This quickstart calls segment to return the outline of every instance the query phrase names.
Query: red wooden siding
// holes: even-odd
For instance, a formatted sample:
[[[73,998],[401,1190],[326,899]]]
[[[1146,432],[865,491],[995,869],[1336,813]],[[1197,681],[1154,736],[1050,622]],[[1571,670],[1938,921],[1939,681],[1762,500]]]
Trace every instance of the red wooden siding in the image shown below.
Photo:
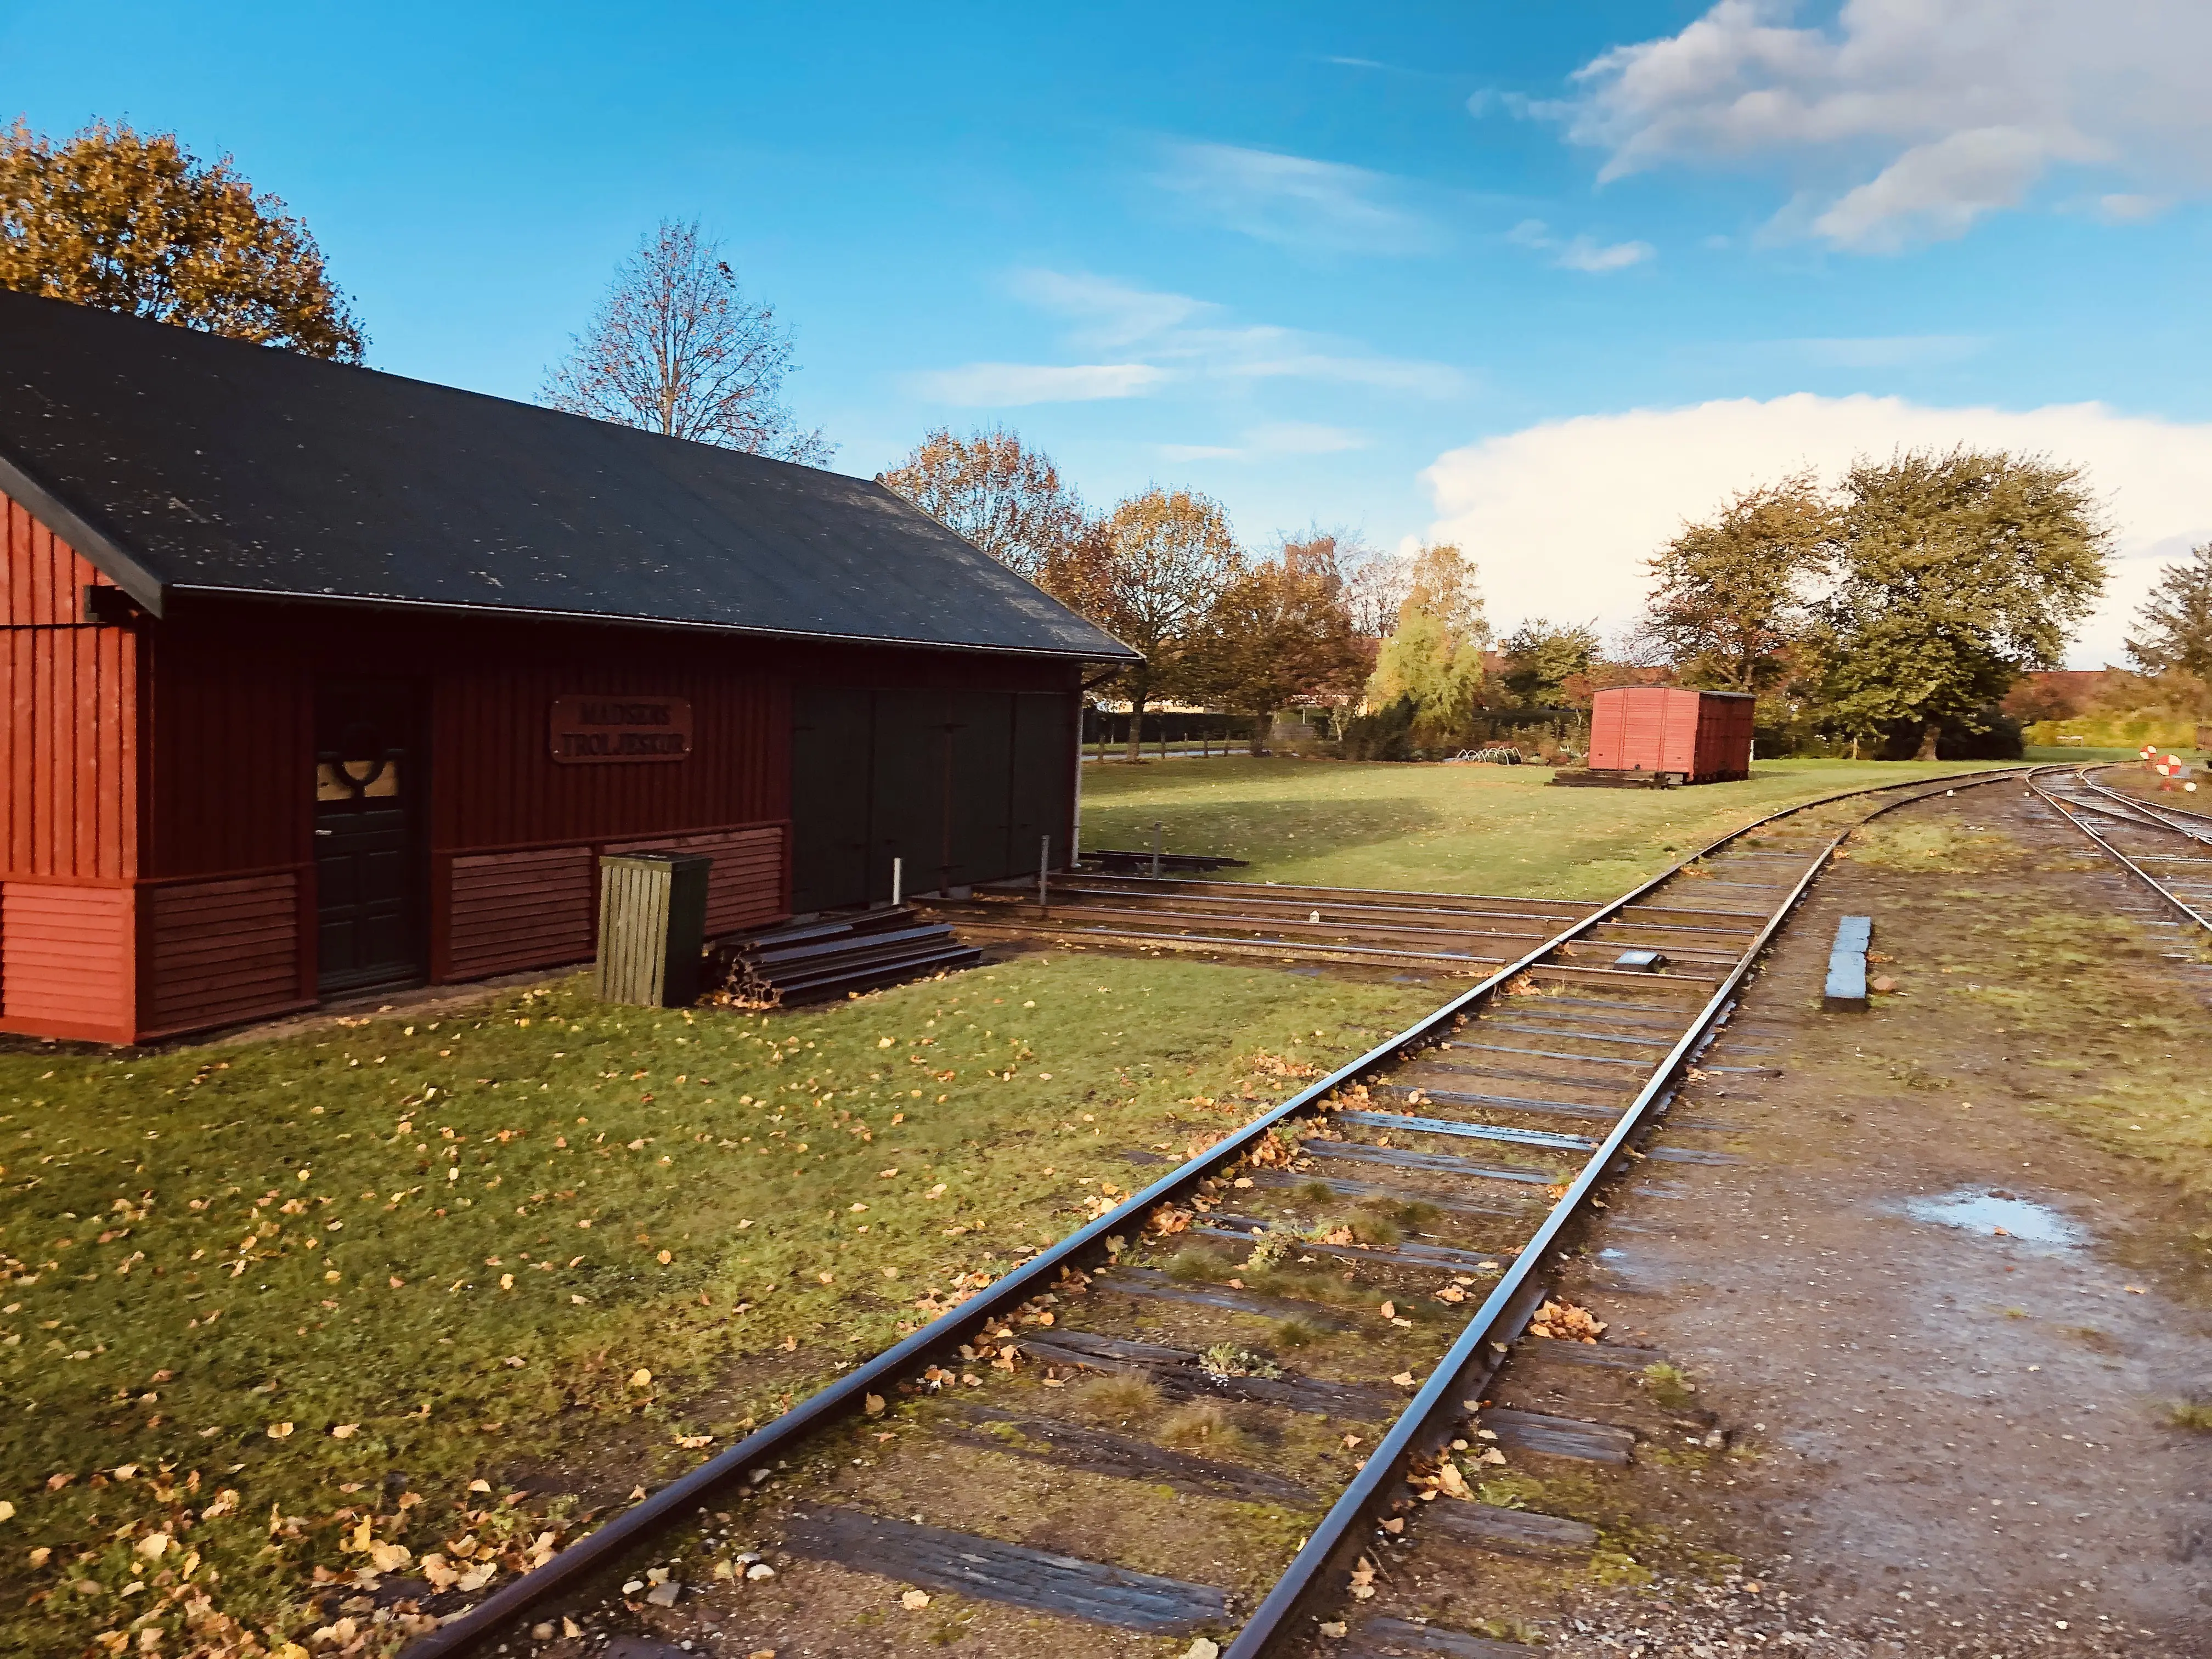
[[[143,1036],[205,1028],[262,1017],[313,1003],[312,994],[302,996],[300,982],[301,878],[295,872],[252,877],[145,886],[139,889],[145,988],[139,1015]]]
[[[452,858],[447,892],[447,938],[441,963],[434,959],[433,977],[443,980],[465,979],[577,962],[592,955],[595,925],[594,866],[588,846]]]
[[[0,884],[0,1030],[106,1042],[129,1042],[137,1036],[134,989],[133,891],[126,886],[10,880]]]
[[[509,639],[507,649],[485,650],[487,628],[478,628],[472,647],[458,641],[434,683],[432,842],[440,848],[486,848],[650,836],[785,817],[790,702],[785,684],[750,665],[753,654],[737,643],[591,636],[564,641]],[[690,699],[695,726],[695,751],[683,761],[633,765],[557,765],[550,759],[550,714],[556,697],[577,695],[661,695]]]
[[[709,855],[715,860],[708,876],[707,933],[709,939],[780,921],[787,912],[783,896],[787,830],[774,824],[723,833],[606,845],[601,851],[609,854],[651,851],[681,851]]]
[[[94,626],[81,621],[83,586],[111,586],[90,565],[11,501],[0,496],[5,526],[5,580],[0,590],[6,644],[7,720],[0,732],[7,777],[3,877],[40,875],[123,881],[136,873],[137,659],[135,637],[125,628]]]
[[[0,722],[0,765],[8,789],[0,819],[0,1029],[113,1042],[135,1036],[135,972],[131,881],[137,866],[139,658],[130,630],[83,621],[82,588],[112,584],[13,501],[0,495],[0,635],[5,638],[6,716]]]
[[[210,634],[190,624],[149,626],[142,641],[149,657],[147,831],[143,873],[156,878],[290,868],[305,871],[313,815],[311,653],[298,652],[283,622],[272,615],[264,626]]]

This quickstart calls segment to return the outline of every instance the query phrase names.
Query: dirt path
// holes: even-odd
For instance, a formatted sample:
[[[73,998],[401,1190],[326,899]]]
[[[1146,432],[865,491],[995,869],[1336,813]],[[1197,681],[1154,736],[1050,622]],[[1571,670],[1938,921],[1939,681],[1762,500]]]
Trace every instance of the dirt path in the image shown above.
[[[2207,1206],[2175,1183],[2203,1174],[2206,1125],[2154,1144],[2129,1127],[2131,1099],[2154,1103],[2156,1078],[2212,1073],[2212,1030],[2200,998],[2161,972],[2175,938],[2118,914],[2114,878],[2086,864],[2078,838],[2003,785],[1905,810],[1868,833],[1794,921],[1710,1066],[1780,1067],[1778,1074],[1710,1070],[1674,1111],[1717,1129],[1664,1131],[1662,1144],[1723,1153],[1733,1162],[1648,1165],[1561,1279],[1566,1292],[1612,1324],[1607,1340],[1662,1350],[1694,1385],[1619,1473],[1516,1455],[1511,1468],[1542,1507],[1596,1522],[1607,1535],[1599,1574],[1469,1559],[1464,1572],[1400,1578],[1399,1610],[1458,1624],[1513,1604],[1495,1632],[1541,1636],[1565,1653],[1720,1654],[1805,1644],[1820,1654],[2082,1653],[2178,1656],[2212,1652],[2212,1435],[2173,1425],[2168,1403],[2212,1389],[2212,1297]],[[1819,988],[1838,918],[1868,914],[1897,989],[1863,1017],[1820,1012]]]

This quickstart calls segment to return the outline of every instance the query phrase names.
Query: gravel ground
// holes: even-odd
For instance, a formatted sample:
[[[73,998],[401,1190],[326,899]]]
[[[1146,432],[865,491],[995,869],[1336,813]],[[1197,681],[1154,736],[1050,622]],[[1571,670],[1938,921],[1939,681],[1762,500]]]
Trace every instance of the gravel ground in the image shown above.
[[[1667,1580],[1643,1589],[1591,1600],[1555,1631],[1545,1653],[1565,1656],[1627,1656],[1627,1659],[1705,1659],[1795,1650],[1832,1659],[1936,1659],[1936,1656],[2125,1656],[2127,1659],[2185,1659],[2204,1650],[2177,1646],[2152,1631],[2127,1628],[2066,1607],[2055,1595],[2028,1608],[1997,1613],[1960,1607],[1959,1619],[1938,1600],[1900,1598],[1897,1618],[1832,1622],[1814,1613],[1814,1603],[1779,1587],[1787,1578],[1756,1578],[1732,1573],[1717,1584]]]

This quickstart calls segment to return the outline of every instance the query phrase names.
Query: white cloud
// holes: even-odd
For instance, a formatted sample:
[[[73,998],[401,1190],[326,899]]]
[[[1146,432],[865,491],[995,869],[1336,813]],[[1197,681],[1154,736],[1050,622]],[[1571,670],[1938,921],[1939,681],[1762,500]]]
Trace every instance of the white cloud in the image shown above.
[[[1016,271],[1008,283],[1014,295],[1038,307],[1071,319],[1071,338],[1084,343],[1121,347],[1157,337],[1196,317],[1220,309],[1191,296],[1140,289],[1115,280],[1080,272],[1071,273],[1035,268]]]
[[[1579,619],[1596,614],[1608,629],[1630,622],[1640,610],[1648,581],[1644,562],[1687,521],[1706,516],[1729,493],[1810,465],[1831,479],[1858,455],[1887,456],[1896,448],[1969,443],[2039,453],[2085,468],[2117,533],[2112,583],[2072,656],[2081,666],[2120,660],[2126,622],[2164,562],[2212,535],[2212,501],[2202,483],[2212,472],[2212,423],[2187,424],[2120,415],[2097,403],[2021,410],[1930,408],[1893,398],[1825,398],[1802,393],[1763,401],[1743,399],[1554,421],[1445,453],[1422,475],[1436,499],[1432,538],[1459,541],[1478,563],[1493,621],[1509,628],[1527,615]]]
[[[1578,70],[1579,100],[1539,112],[1565,116],[1572,138],[1608,151],[1600,178],[1610,179],[1679,161],[1788,168],[1814,204],[1809,229],[1840,248],[1889,252],[1917,240],[1957,237],[1986,213],[2018,206],[2052,167],[2070,165],[2194,190],[2212,183],[2212,102],[2202,96],[2202,66],[2212,54],[2212,5],[2185,0],[1844,0],[1831,27],[1798,26],[1794,0],[1721,0],[1677,34],[1610,50]]]
[[[1450,366],[1418,361],[1280,348],[1296,345],[1299,337],[1286,331],[1251,331],[1232,344],[1250,355],[1226,349],[1211,371],[1224,378],[1243,380],[1293,379],[1356,385],[1434,398],[1453,398],[1466,389],[1466,375]]]
[[[1656,257],[1656,251],[1650,244],[1639,240],[1602,246],[1587,234],[1578,234],[1563,244],[1551,234],[1549,227],[1540,220],[1525,219],[1506,232],[1506,240],[1514,245],[1555,253],[1554,264],[1563,268],[1587,273],[1600,274],[1629,267]]]
[[[941,402],[967,407],[1006,407],[1045,403],[1105,400],[1139,396],[1152,390],[1169,377],[1167,370],[1145,363],[1048,365],[998,362],[980,362],[915,375],[914,383],[922,394]]]
[[[1340,453],[1366,447],[1368,441],[1364,435],[1341,428],[1310,422],[1285,422],[1264,424],[1248,430],[1235,446],[1162,444],[1158,447],[1164,459],[1177,461],[1211,459],[1247,461],[1293,455],[1314,455]]]
[[[1914,240],[1950,240],[1963,235],[1976,218],[1990,210],[2019,205],[2051,154],[2043,139],[2021,128],[1990,127],[1955,133],[1907,150],[1872,180],[1850,191],[1812,222],[1814,231],[1838,245],[1869,252],[1895,252]]]
[[[1157,179],[1163,187],[1188,198],[1202,215],[1238,233],[1283,246],[1304,250],[1382,255],[1428,252],[1437,244],[1436,227],[1402,202],[1406,186],[1390,176],[1352,165],[1218,143],[1183,143],[1169,146],[1166,166]]]
[[[1140,396],[1173,382],[1244,385],[1261,380],[1294,380],[1361,386],[1426,398],[1449,398],[1465,390],[1465,376],[1448,365],[1364,354],[1352,343],[1271,325],[1213,325],[1206,322],[1224,308],[1188,295],[1148,290],[1085,273],[1029,270],[1015,272],[1009,284],[1016,296],[1066,320],[1068,344],[1080,349],[1112,348],[1125,362],[1069,366],[981,363],[916,374],[909,383],[924,396],[969,407]]]
[[[1656,249],[1649,243],[1640,240],[1601,246],[1586,235],[1577,235],[1560,250],[1558,263],[1564,268],[1588,273],[1601,273],[1624,269],[1656,257]]]
[[[2154,216],[2167,204],[2163,198],[2151,195],[2127,192],[2114,192],[2099,198],[2098,206],[2101,216],[2114,222],[2134,222]]]

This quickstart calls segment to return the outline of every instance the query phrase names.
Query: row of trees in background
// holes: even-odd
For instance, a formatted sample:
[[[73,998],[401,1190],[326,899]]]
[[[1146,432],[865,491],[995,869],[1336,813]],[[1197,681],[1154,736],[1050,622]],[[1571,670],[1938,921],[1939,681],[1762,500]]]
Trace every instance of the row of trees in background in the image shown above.
[[[1340,729],[1349,753],[1396,756],[1445,754],[1503,725],[1579,705],[1607,684],[1672,683],[1758,696],[1765,752],[1832,746],[1934,757],[1941,743],[1971,748],[2005,725],[2000,704],[2023,673],[2053,666],[2103,589],[2109,538],[2081,472],[2044,458],[1962,447],[1860,460],[1829,485],[1808,471],[1743,490],[1651,559],[1652,588],[1642,623],[1611,653],[1593,626],[1529,619],[1501,641],[1492,636],[1473,564],[1451,544],[1386,556],[1339,532],[1286,536],[1261,556],[1241,548],[1220,506],[1200,493],[1153,486],[1095,514],[1045,456],[998,428],[966,436],[933,431],[882,481],[1146,655],[1109,688],[1130,701],[1133,754],[1148,708],[1164,700],[1205,702],[1251,716],[1257,742],[1269,714],[1297,703],[1364,704]],[[2212,550],[2161,586],[2132,652],[2182,679],[2212,709]]]
[[[1796,747],[1822,738],[1933,758],[1947,731],[1967,742],[2000,725],[2000,702],[2024,672],[2055,667],[2069,638],[2092,610],[2105,583],[2108,536],[2081,471],[2041,458],[1962,448],[1900,452],[1886,462],[1858,461],[1829,489],[1808,471],[1737,494],[1710,520],[1688,526],[1650,562],[1655,582],[1634,654],[1667,664],[1685,684],[1759,695],[1768,743]]]
[[[1394,752],[1453,747],[1481,714],[1508,705],[1540,707],[1594,665],[1598,644],[1594,630],[1530,624],[1495,649],[1472,565],[1454,544],[1425,545],[1407,555],[1381,554],[1346,532],[1310,528],[1257,553],[1241,545],[1220,503],[1197,491],[1154,485],[1094,512],[1049,459],[1002,428],[962,434],[933,430],[879,481],[1145,655],[1145,662],[1095,689],[1130,702],[1129,753],[1136,754],[1147,711],[1166,702],[1206,704],[1249,718],[1257,748],[1273,715],[1297,705],[1372,706],[1394,710],[1364,732],[1352,721],[1353,746]]]

